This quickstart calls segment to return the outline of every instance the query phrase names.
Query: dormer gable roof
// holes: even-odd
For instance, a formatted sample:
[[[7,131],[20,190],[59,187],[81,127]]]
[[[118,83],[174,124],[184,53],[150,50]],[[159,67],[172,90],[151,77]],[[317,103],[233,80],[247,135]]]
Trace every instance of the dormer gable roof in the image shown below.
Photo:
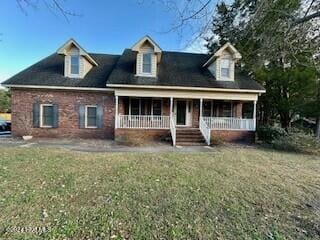
[[[215,52],[203,66],[203,67],[207,67],[208,66],[216,59],[222,56],[224,51],[226,51],[226,50],[230,52],[233,58],[233,59],[238,60],[242,58],[242,57],[239,51],[229,42],[228,42],[222,46],[219,50]]]
[[[154,48],[154,52],[157,53],[161,53],[162,51],[162,49],[160,47],[150,36],[147,35],[142,38],[136,43],[131,47],[132,51],[136,51],[138,52],[140,50],[141,46],[147,42]]]
[[[67,55],[67,49],[71,47],[72,46],[76,47],[79,51],[79,54],[84,57],[92,64],[95,66],[98,66],[98,63],[82,48],[75,40],[71,38],[65,43],[57,50],[57,54],[63,55]]]

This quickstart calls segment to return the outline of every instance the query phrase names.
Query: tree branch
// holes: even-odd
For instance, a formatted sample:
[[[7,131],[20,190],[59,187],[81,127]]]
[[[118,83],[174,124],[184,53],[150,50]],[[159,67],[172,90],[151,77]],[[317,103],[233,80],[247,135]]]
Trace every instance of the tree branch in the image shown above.
[[[294,25],[298,25],[309,21],[316,18],[320,18],[320,11],[313,13],[301,18],[296,19],[294,23]]]
[[[60,0],[41,0],[41,1],[51,12],[58,10],[56,11],[60,12],[67,22],[69,22],[69,16],[79,16],[81,15],[65,10],[64,8],[59,1]],[[38,0],[34,2],[31,0],[16,0],[17,3],[21,11],[26,15],[27,15],[27,13],[26,8],[30,6],[36,8],[39,3],[39,0]]]

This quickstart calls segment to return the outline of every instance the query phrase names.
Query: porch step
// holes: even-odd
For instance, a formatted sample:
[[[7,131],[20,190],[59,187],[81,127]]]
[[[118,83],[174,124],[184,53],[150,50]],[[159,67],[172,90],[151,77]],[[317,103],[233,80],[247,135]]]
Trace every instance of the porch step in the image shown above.
[[[205,139],[203,137],[199,129],[197,128],[177,128],[176,131],[176,145],[181,146],[202,146],[206,145]]]
[[[177,141],[176,146],[205,146],[208,145],[204,142],[178,142]]]

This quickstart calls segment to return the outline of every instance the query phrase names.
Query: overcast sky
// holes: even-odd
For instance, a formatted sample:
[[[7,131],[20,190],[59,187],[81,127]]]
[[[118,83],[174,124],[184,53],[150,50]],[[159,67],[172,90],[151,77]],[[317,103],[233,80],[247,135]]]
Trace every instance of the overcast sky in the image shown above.
[[[172,12],[165,10],[163,6],[156,1],[130,0],[119,0],[115,1],[97,0],[93,1],[81,0],[69,0],[64,4],[64,8],[82,16],[69,17],[69,22],[59,13],[55,14],[51,12],[42,4],[35,8],[27,8],[25,13],[19,8],[15,0],[3,0],[1,4],[0,13],[0,82],[15,74],[54,52],[65,42],[71,37],[76,39],[82,47],[89,52],[108,53],[120,54],[125,48],[129,48],[144,35],[148,34],[165,50],[179,51],[181,50],[197,52],[203,50],[197,43],[185,50],[185,41],[191,38],[187,32],[183,34],[183,38],[179,37],[177,32],[165,33],[174,22],[175,17]]]

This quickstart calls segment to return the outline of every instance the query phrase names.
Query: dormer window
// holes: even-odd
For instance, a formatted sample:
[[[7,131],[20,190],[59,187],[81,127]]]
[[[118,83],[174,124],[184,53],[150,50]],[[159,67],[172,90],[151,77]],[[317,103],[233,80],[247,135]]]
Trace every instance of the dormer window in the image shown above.
[[[76,78],[84,78],[89,71],[94,67],[98,66],[98,63],[73,39],[71,39],[68,41],[57,50],[57,54],[65,56],[64,57],[64,75],[65,77]]]
[[[161,48],[148,36],[146,36],[141,39],[132,47],[132,51],[136,52],[136,76],[146,77],[150,78],[154,78],[157,77],[157,71],[159,62],[160,63],[162,52]]]
[[[241,54],[238,52],[236,48],[229,43],[224,44],[219,50],[212,55],[203,66],[209,70],[213,76],[215,80],[220,81],[234,81],[235,79],[235,66],[238,61],[242,58]]]
[[[230,60],[228,59],[222,59],[221,62],[221,77],[224,78],[230,78]]]
[[[151,74],[152,64],[152,54],[150,53],[144,53],[143,55],[143,59],[142,72],[146,74]]]
[[[70,73],[73,75],[79,75],[80,69],[80,56],[78,55],[73,55],[75,56],[71,56],[71,63],[70,67],[71,65]]]

